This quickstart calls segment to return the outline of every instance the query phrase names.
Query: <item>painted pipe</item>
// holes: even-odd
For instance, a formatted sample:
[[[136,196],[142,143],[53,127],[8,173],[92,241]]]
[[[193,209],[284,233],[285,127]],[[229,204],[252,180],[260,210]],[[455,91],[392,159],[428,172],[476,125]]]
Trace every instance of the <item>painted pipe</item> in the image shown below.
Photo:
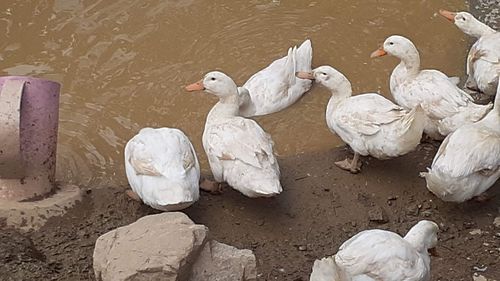
[[[20,76],[6,76],[0,78],[0,200],[6,200],[19,201],[40,198],[54,191],[55,185],[56,152],[57,144],[59,98],[60,84],[56,82],[37,78]]]

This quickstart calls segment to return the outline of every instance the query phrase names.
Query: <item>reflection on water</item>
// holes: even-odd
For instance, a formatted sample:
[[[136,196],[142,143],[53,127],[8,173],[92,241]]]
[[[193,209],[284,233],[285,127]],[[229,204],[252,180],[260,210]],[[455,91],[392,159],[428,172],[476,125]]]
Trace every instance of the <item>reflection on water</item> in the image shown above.
[[[465,37],[457,30],[435,14],[440,7],[456,10],[465,8],[460,0],[422,0],[416,1],[376,0],[304,1],[248,0],[114,0],[5,0],[0,2],[0,59],[2,75],[32,75],[62,82],[58,163],[58,180],[93,186],[126,184],[123,168],[123,146],[142,127],[179,127],[190,137],[199,155],[203,169],[209,170],[200,141],[206,114],[216,100],[205,93],[185,93],[182,86],[200,79],[207,71],[219,69],[232,76],[238,84],[243,84],[252,74],[286,53],[287,47],[300,43],[306,38],[312,39],[314,51],[313,65],[331,64],[346,74],[351,81],[355,92],[374,91],[388,92],[388,78],[396,59],[369,60],[369,55],[388,35],[396,33],[409,36],[421,50],[424,67],[438,68],[452,75],[461,75],[466,48]],[[325,90],[316,87],[295,106],[276,114],[257,118],[263,127],[273,136],[278,154],[286,155],[328,148],[338,145],[340,141],[328,131],[324,119],[324,112],[329,95]]]

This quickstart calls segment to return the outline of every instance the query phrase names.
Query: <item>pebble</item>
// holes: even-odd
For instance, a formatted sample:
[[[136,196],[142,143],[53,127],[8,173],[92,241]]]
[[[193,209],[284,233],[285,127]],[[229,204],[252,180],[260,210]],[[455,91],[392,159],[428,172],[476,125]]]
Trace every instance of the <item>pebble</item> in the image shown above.
[[[469,232],[469,234],[474,235],[481,235],[483,233],[481,229],[473,229],[473,230]]]
[[[495,227],[500,228],[500,216],[499,216],[495,218],[493,224]]]

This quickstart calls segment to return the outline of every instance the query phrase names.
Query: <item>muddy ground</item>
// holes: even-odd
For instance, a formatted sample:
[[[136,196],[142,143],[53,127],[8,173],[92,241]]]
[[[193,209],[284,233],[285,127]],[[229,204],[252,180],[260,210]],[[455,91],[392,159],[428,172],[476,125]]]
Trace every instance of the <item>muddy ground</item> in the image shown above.
[[[308,280],[314,259],[335,253],[342,242],[361,230],[372,228],[389,229],[403,235],[419,219],[432,219],[441,226],[438,249],[440,256],[432,259],[432,280],[471,280],[474,272],[479,272],[486,277],[500,279],[500,228],[494,228],[493,221],[500,211],[500,182],[491,188],[489,194],[496,196],[486,203],[470,202],[462,204],[443,203],[426,190],[424,182],[418,175],[431,161],[436,149],[436,145],[422,144],[416,152],[394,160],[380,161],[369,158],[364,158],[362,174],[354,175],[340,170],[332,163],[350,153],[345,149],[334,149],[320,153],[292,157],[280,160],[284,192],[274,199],[249,199],[230,189],[218,196],[204,193],[198,203],[185,211],[196,222],[208,226],[213,237],[219,241],[239,247],[252,249],[257,257],[260,280]],[[0,232],[0,280],[93,280],[92,257],[94,242],[102,234],[117,227],[131,223],[140,217],[157,212],[130,199],[123,193],[124,189],[100,189],[89,191],[83,200],[63,217],[51,219],[41,230],[24,235],[4,227]]]

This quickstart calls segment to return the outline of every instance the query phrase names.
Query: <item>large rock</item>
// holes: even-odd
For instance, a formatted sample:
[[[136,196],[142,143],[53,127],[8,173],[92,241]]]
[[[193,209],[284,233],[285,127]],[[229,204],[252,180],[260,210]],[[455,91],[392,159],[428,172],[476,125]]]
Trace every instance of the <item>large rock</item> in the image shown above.
[[[234,247],[214,241],[211,241],[206,244],[196,262],[193,266],[190,281],[210,281],[239,280],[247,281],[252,280],[256,280],[256,260],[251,250],[240,250]]]
[[[143,217],[134,223],[111,231],[98,238],[94,252],[94,270],[97,280],[111,281],[120,280],[134,281],[147,280],[189,280],[191,267],[207,239],[208,229],[202,225],[195,225],[184,213],[176,212],[174,213],[165,213]]]

